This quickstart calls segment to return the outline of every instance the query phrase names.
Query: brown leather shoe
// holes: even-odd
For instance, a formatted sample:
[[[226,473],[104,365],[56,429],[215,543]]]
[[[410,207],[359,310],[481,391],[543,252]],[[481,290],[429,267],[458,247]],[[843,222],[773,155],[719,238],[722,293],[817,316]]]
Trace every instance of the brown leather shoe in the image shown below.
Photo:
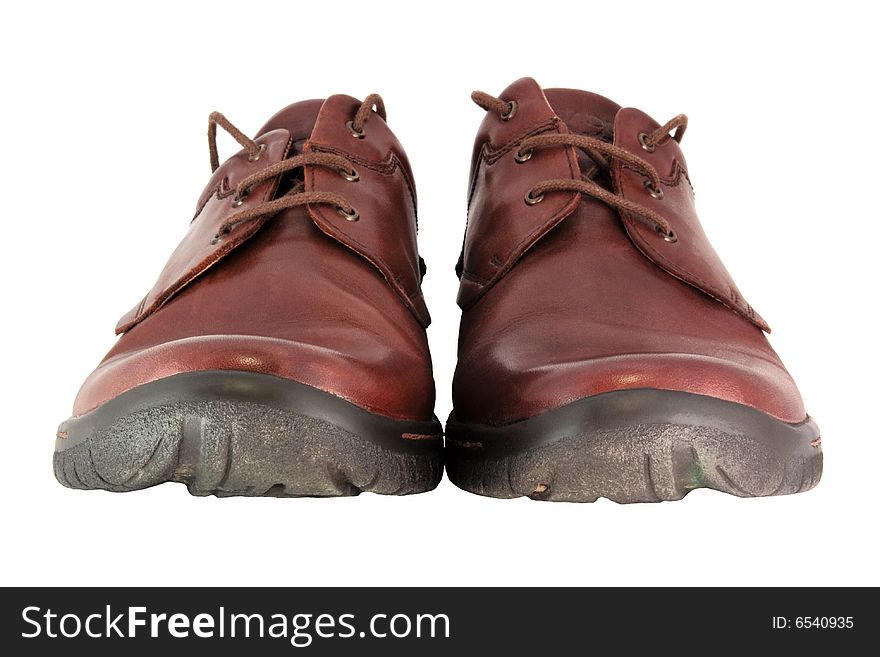
[[[213,175],[199,199],[193,223],[149,294],[118,322],[120,339],[79,391],[72,417],[59,428],[54,461],[57,479],[69,487],[126,491],[170,481],[185,482],[192,494],[300,496],[355,495],[363,490],[389,494],[417,493],[435,488],[441,476],[442,429],[433,414],[434,386],[425,329],[430,321],[420,288],[423,271],[416,244],[416,200],[411,171],[404,151],[386,124],[382,99],[372,95],[362,102],[343,95],[291,105],[274,116],[251,141],[218,113],[210,115],[209,138]],[[244,147],[220,166],[215,144],[218,124]]]
[[[454,411],[447,425],[448,473],[456,485],[481,495],[590,502],[601,496],[620,502],[677,500],[694,488],[708,487],[742,496],[784,495],[812,488],[820,479],[822,460],[818,428],[806,413],[796,386],[764,336],[769,327],[742,296],[700,228],[686,165],[679,144],[688,120],[682,115],[662,126],[637,109],[625,108],[592,93],[563,89],[542,90],[533,79],[518,80],[497,99],[477,91],[473,99],[487,111],[476,140],[472,164],[468,225],[459,269],[462,316],[458,363],[453,386]]]

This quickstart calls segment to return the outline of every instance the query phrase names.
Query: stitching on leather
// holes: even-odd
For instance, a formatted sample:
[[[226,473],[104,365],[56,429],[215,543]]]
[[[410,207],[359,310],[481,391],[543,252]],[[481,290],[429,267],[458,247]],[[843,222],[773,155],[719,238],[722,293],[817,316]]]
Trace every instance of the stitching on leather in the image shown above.
[[[482,165],[483,167],[484,159],[485,143],[484,143],[478,156],[468,193],[467,204],[467,210],[465,236],[466,238],[467,229],[470,223],[470,208],[476,189],[477,182]]]
[[[266,221],[259,222],[255,220],[252,225],[246,224],[252,231],[241,231],[235,241],[230,241],[211,252],[183,275],[177,279],[160,293],[149,306],[144,309],[133,319],[128,323],[118,328],[119,333],[126,332],[159,310],[180,291],[226,256],[230,252],[251,237]],[[143,306],[149,296],[149,292],[142,303]]]
[[[394,153],[389,153],[390,161],[393,161],[393,167],[390,173],[384,175],[392,175],[395,170],[399,168],[403,174],[404,179],[409,189],[409,183],[404,168],[400,166],[400,162]],[[348,234],[349,233],[344,233],[350,240],[365,250],[369,250],[367,246]],[[382,258],[378,257],[377,258],[380,262],[385,265],[388,270],[396,280],[397,276]],[[371,168],[368,163],[362,162],[355,158],[349,158],[353,161],[369,168]],[[310,175],[310,190],[314,191],[314,175]],[[322,210],[316,208],[316,213],[320,214],[323,220],[327,221],[323,214]],[[413,206],[415,209],[414,200],[414,196],[411,188],[410,190],[410,197],[413,202]],[[346,157],[349,157],[341,151],[333,151]],[[401,289],[408,295],[411,294],[401,285]],[[361,254],[366,257],[365,253]]]
[[[499,146],[495,146],[489,142],[484,143],[483,148],[486,154],[485,161],[490,165],[495,163],[504,155],[526,138],[539,134],[555,130],[558,132],[559,120],[556,116],[526,132],[522,133],[504,144]]]
[[[668,272],[687,283],[697,287],[707,294],[746,318],[751,320],[756,318],[756,313],[752,310],[751,315],[745,306],[735,299],[719,290],[716,286],[705,281],[702,277],[675,263],[665,256],[651,245],[640,222],[632,217],[631,213],[621,212],[621,216],[625,221],[628,233],[631,227],[639,237],[641,243],[638,248],[652,260],[659,261]],[[769,328],[764,320],[759,322],[761,328]],[[752,307],[745,304],[750,310]]]
[[[337,228],[325,216],[322,208],[307,206],[307,211],[315,219],[321,218],[317,223],[321,230],[360,255],[377,267],[404,303],[411,308],[422,323],[426,324],[430,319],[415,305],[415,299],[423,299],[418,275],[414,291],[410,292],[399,283],[397,275],[381,257],[369,255],[366,245]],[[418,227],[418,213],[415,195],[414,185],[401,161],[390,147],[378,168],[374,163],[330,146],[308,141],[307,146],[314,150],[323,150],[341,155],[362,166],[386,175],[392,175],[398,169],[400,170],[408,191],[416,223],[416,231]],[[343,236],[361,248],[357,249],[341,240],[336,234],[332,234],[331,229]],[[314,191],[314,175],[310,171],[306,176],[310,190]],[[388,168],[388,173],[383,172],[382,167]]]
[[[681,276],[691,279],[708,293],[720,300],[726,300],[733,304],[737,311],[741,309],[739,304],[727,294],[724,293],[715,286],[705,281],[698,275],[670,260],[648,242],[645,231],[640,222],[632,217],[631,213],[621,213],[626,215],[627,221],[631,223],[639,235],[644,244],[644,247],[657,259],[664,263],[671,272],[677,273]]]
[[[200,215],[210,201],[216,199],[221,200],[228,197],[234,193],[234,188],[229,187],[228,176],[225,176],[216,187],[214,187],[206,197],[204,201],[197,210],[191,221],[192,224]]]
[[[235,192],[234,188],[230,187],[228,174],[219,182],[217,186],[210,190],[209,193],[204,194],[205,199],[197,209],[190,223],[193,223],[200,215],[209,202],[216,197],[221,200],[231,195]],[[282,160],[287,156],[294,142],[293,138],[289,137],[287,145],[285,149],[282,153]]]
[[[493,148],[490,141],[484,142],[481,147],[474,170],[474,174],[470,183],[470,188],[468,194],[467,206],[469,210],[475,192],[480,170],[483,164],[491,165],[498,161],[502,155],[526,138],[558,127],[558,118],[554,117],[528,132],[524,133],[500,147]]]
[[[412,308],[421,322],[426,323],[428,318],[424,317],[420,309],[415,306],[414,299],[423,298],[418,282],[414,292],[409,292],[398,282],[396,274],[382,257],[372,254],[366,245],[350,235],[340,230],[330,221],[325,216],[322,208],[309,205],[307,211],[314,219],[321,219],[316,222],[320,229],[341,244],[356,252],[378,268],[394,291],[402,298],[406,305]],[[315,187],[313,172],[307,169],[308,186],[310,191],[314,191]],[[351,245],[339,237],[342,236],[351,242]]]
[[[469,271],[463,270],[461,277],[476,283],[481,286],[486,286],[488,283],[488,281]]]
[[[193,223],[200,215],[209,202],[217,196],[219,199],[219,193],[222,187],[224,181],[222,179],[221,182],[207,194],[205,194],[205,198],[203,202],[198,206],[195,213],[190,222]]]
[[[484,289],[481,294],[496,283],[507,274],[516,262],[522,257],[524,253],[548,232],[573,212],[580,203],[580,194],[574,192],[571,198],[552,214],[550,218],[543,223],[516,244],[505,261],[503,266],[487,281],[483,283]],[[565,149],[570,178],[576,178],[576,157],[573,153],[573,148],[569,147]],[[477,281],[481,278],[469,270],[463,268],[462,276],[468,275],[469,280]],[[466,305],[469,307],[478,300],[479,297]]]
[[[221,182],[216,192],[217,199],[222,199],[227,197],[231,195],[235,192],[235,189],[229,186],[229,180],[227,175]]]
[[[462,277],[464,273],[464,262],[467,233],[470,226],[470,208],[475,192],[480,170],[484,163],[489,167],[500,159],[501,155],[509,151],[511,147],[528,137],[554,128],[558,130],[558,126],[561,121],[558,117],[554,116],[552,118],[528,132],[522,134],[512,141],[494,151],[490,147],[491,141],[484,142],[481,146],[470,182],[467,198],[466,222],[461,256],[462,268]],[[503,264],[496,254],[489,261],[497,268]],[[494,153],[490,158],[489,153]]]
[[[729,295],[722,292],[715,286],[703,280],[700,276],[673,262],[652,246],[645,234],[646,230],[638,220],[633,218],[631,213],[619,212],[627,232],[631,233],[631,229],[639,238],[640,243],[634,241],[638,249],[650,259],[654,261],[669,273],[684,282],[700,289],[705,293],[748,320],[753,320],[760,328],[769,330],[769,325],[762,319],[758,318],[757,313],[743,299],[741,303]],[[615,162],[613,171],[617,180],[617,185],[621,194],[627,196],[627,182],[623,177],[623,169],[634,170],[620,162]],[[673,169],[677,165],[682,168],[676,157],[673,161]],[[690,185],[690,180],[685,169],[685,177]]]
[[[671,187],[675,187],[679,185],[682,179],[686,180],[693,191],[693,187],[686,169],[677,158],[672,161],[670,173],[665,176],[660,176],[660,181],[665,185]],[[642,176],[646,175],[643,172],[625,163],[621,162],[620,167],[634,172]]]
[[[643,232],[641,225],[628,213],[624,213],[628,222],[627,231],[631,225],[639,236],[641,244],[636,244],[643,253],[647,250],[649,259],[662,263],[662,268],[675,277],[690,285],[694,286],[746,319],[755,319],[754,314],[750,315],[746,309],[742,307],[714,286],[706,282],[702,278],[686,269],[677,265],[650,246]],[[767,327],[766,322],[760,322],[761,328]]]
[[[517,137],[498,147],[492,147],[491,142],[487,141],[482,144],[475,168],[468,195],[465,234],[465,240],[470,226],[470,208],[476,188],[481,168],[485,162],[488,167],[500,160],[501,156],[509,151],[528,137],[553,130],[558,132],[561,121],[558,117],[554,116],[528,131],[523,132]],[[463,257],[462,262],[462,276],[467,278],[484,286],[487,285],[487,281],[481,277],[469,271],[465,267]],[[497,268],[502,267],[504,263],[496,253],[489,262]],[[571,161],[569,165],[571,172]]]
[[[385,175],[392,175],[397,168],[402,164],[393,151],[389,151],[380,162],[365,159],[354,155],[345,150],[330,146],[327,146],[310,142],[311,150],[336,154],[345,158],[364,167]]]
[[[414,299],[421,298],[421,293],[410,293],[398,283],[392,270],[382,258],[369,253],[366,246],[356,239],[347,234],[342,233],[345,237],[360,248],[359,249],[341,240],[334,233],[339,230],[324,217],[323,213],[316,209],[310,207],[321,220],[318,224],[326,234],[325,226],[334,232],[327,233],[340,243],[354,251],[366,259],[379,269],[390,285],[408,306],[415,310],[416,314],[423,323],[427,322],[427,317],[422,317],[421,310],[415,306]]]
[[[417,225],[418,225],[418,212],[414,184],[409,175],[406,168],[393,150],[388,151],[381,162],[377,163],[352,155],[345,151],[334,147],[309,142],[310,147],[314,150],[332,153],[345,157],[354,163],[383,175],[392,176],[399,168],[406,184]]]
[[[212,251],[202,260],[158,294],[149,307],[143,308],[153,289],[142,299],[140,312],[126,325],[117,327],[119,333],[123,333],[129,330],[160,309],[181,290],[198,277],[251,237],[268,221],[274,218],[278,214],[243,224],[247,226],[253,224],[253,231],[239,231],[238,239],[232,239]],[[267,188],[262,197],[262,202],[274,195],[280,183],[280,175],[273,180],[267,181]],[[282,159],[287,156],[293,142],[293,138],[289,136],[287,142],[282,151]],[[214,198],[212,193],[200,209],[196,216],[198,216],[210,200]],[[224,184],[222,180],[217,190]]]

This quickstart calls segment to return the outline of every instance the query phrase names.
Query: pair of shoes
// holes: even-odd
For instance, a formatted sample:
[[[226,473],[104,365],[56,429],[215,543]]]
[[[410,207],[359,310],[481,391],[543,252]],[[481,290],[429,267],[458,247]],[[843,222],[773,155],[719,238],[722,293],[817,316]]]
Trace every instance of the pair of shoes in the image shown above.
[[[208,119],[212,176],[200,197],[189,231],[146,296],[118,322],[119,340],[79,390],[72,416],[58,430],[53,464],[58,481],[73,488],[131,491],[169,481],[184,482],[195,495],[339,496],[361,493],[410,494],[436,488],[445,467],[456,486],[487,496],[582,501],[605,497],[622,502],[673,500],[703,486],[743,496],[784,494],[809,489],[820,480],[822,457],[818,428],[806,413],[798,390],[763,333],[770,328],[744,299],[707,240],[695,213],[691,183],[679,144],[688,122],[682,114],[662,126],[645,114],[584,91],[548,89],[525,77],[496,97],[476,91],[472,99],[487,112],[478,133],[472,160],[466,235],[457,270],[462,317],[453,393],[454,409],[444,430],[433,413],[435,391],[426,332],[430,319],[420,286],[426,268],[417,251],[415,182],[406,155],[387,125],[383,99],[373,94],[362,102],[344,95],[293,104],[272,117],[252,140],[216,112]],[[218,125],[243,147],[221,165],[215,144]]]

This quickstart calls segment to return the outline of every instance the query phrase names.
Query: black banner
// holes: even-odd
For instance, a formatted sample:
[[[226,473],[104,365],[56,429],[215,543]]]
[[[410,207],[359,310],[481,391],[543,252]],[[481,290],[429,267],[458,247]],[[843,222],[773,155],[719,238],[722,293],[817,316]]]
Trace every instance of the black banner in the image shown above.
[[[305,588],[127,589],[123,588],[49,589],[4,589],[2,605],[2,646],[14,648],[16,656],[29,649],[84,650],[90,655],[115,655],[140,648],[159,649],[166,655],[190,654],[192,650],[257,650],[256,655],[368,653],[438,655],[468,647],[519,654],[548,655],[613,647],[619,655],[639,648],[691,652],[740,649],[852,648],[877,634],[877,607],[873,591],[846,589],[727,589],[707,588],[653,589],[585,589],[511,588],[507,589]]]

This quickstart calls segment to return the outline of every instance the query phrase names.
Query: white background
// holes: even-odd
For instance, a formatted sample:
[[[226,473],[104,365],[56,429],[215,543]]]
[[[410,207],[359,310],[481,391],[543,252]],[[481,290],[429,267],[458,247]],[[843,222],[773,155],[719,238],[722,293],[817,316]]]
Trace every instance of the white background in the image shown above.
[[[237,3],[3,3],[0,47],[2,158],[2,411],[0,584],[222,585],[531,585],[602,584],[783,585],[880,584],[877,554],[878,428],[877,248],[880,129],[877,96],[877,17],[870,3],[737,3],[734,10],[714,3],[540,2],[399,3],[326,1],[263,3],[241,0]],[[700,489],[678,503],[620,506],[607,501],[580,505],[485,499],[460,491],[445,480],[435,492],[401,499],[376,496],[325,500],[192,498],[180,484],[126,494],[71,491],[54,482],[51,465],[55,428],[67,416],[80,383],[112,345],[115,321],[147,291],[184,231],[209,172],[205,133],[208,112],[218,109],[251,134],[278,109],[294,101],[337,93],[384,95],[390,124],[410,154],[420,197],[421,250],[430,267],[424,290],[435,321],[429,331],[438,391],[437,416],[448,415],[458,322],[454,268],[464,229],[467,176],[472,139],[483,114],[467,97],[475,87],[495,94],[524,74],[546,86],[585,88],[646,111],[661,122],[682,111],[692,118],[684,145],[704,227],[749,300],[775,329],[772,338],[824,432],[825,478],[815,491],[790,497],[744,500]],[[223,137],[224,158],[238,148]]]

